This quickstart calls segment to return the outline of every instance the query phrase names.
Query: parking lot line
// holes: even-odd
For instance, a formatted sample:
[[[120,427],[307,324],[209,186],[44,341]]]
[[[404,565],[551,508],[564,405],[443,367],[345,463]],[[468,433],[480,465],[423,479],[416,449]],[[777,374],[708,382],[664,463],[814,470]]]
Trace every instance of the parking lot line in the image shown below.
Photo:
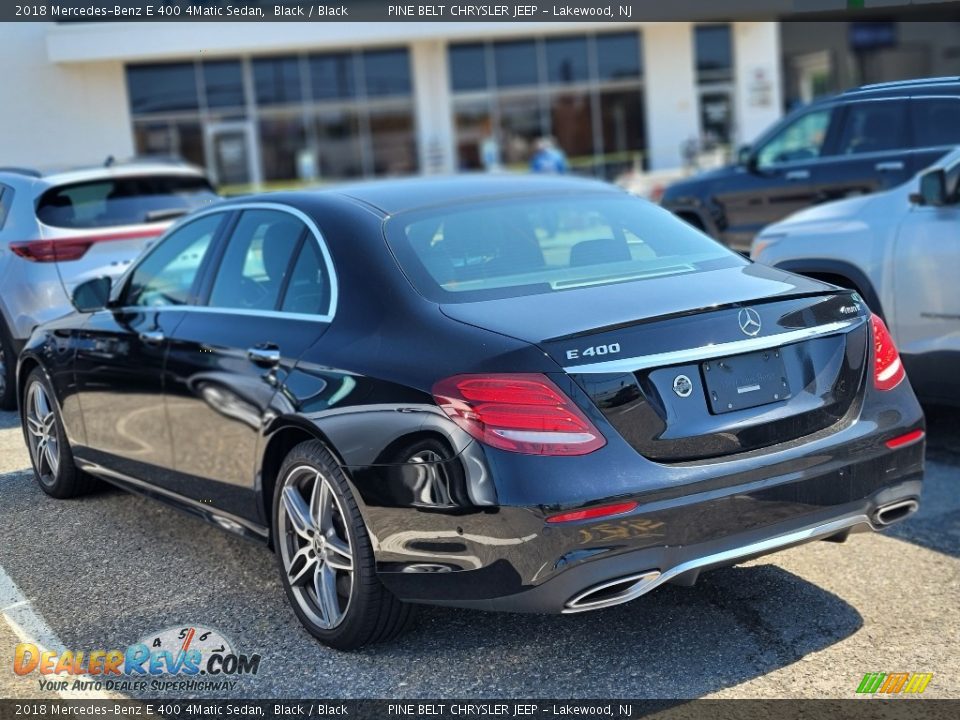
[[[49,650],[59,653],[66,649],[62,641],[20,590],[4,569],[0,566],[0,614],[21,643],[32,643],[42,652]],[[72,681],[65,689],[56,691],[57,695],[64,699],[84,699],[91,700],[122,699],[123,695],[93,690],[71,690]],[[49,679],[63,679],[53,677]]]

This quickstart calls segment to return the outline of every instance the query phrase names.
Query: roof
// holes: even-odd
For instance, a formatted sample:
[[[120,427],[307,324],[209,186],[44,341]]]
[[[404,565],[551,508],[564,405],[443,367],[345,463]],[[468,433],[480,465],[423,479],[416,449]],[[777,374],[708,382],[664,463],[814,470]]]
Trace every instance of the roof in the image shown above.
[[[447,176],[435,176],[373,181],[348,184],[319,192],[344,196],[359,201],[388,215],[423,207],[451,204],[482,199],[513,196],[581,192],[623,192],[620,188],[597,180],[557,175],[526,175],[506,173],[489,173],[485,174],[466,174]]]
[[[915,95],[932,94],[946,90],[953,92],[960,91],[960,76],[951,76],[947,77],[921,78],[870,84],[850,89],[840,94],[841,98],[859,95],[882,96],[901,96],[905,94]]]
[[[16,168],[0,167],[0,177],[6,177],[10,179],[29,179],[48,187],[52,186],[110,178],[149,175],[167,175],[204,176],[203,171],[195,167],[181,163],[177,164],[166,162],[148,162],[119,163],[109,166],[97,166],[42,172],[27,168]]]

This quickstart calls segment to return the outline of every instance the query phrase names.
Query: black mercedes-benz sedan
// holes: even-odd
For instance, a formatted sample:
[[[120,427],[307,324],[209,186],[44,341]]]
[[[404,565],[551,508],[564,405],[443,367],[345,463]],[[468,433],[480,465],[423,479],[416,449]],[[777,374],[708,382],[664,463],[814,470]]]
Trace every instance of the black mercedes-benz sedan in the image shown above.
[[[396,636],[409,622],[416,603],[527,612],[577,613],[625,603],[668,581],[692,585],[700,572],[816,539],[843,540],[853,530],[878,530],[911,514],[918,507],[923,469],[924,420],[889,333],[855,293],[751,263],[658,207],[603,184],[574,179],[491,176],[380,182],[222,201],[181,220],[118,281],[91,280],[76,289],[77,312],[38,328],[20,356],[18,378],[23,428],[39,485],[54,498],[76,496],[101,479],[154,497],[273,547],[291,605],[306,628],[325,643],[344,650]]]

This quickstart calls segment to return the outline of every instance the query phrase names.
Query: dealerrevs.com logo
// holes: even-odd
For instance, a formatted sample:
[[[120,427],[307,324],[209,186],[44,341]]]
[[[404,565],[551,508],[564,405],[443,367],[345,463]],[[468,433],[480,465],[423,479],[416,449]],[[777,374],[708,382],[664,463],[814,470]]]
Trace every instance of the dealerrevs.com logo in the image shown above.
[[[234,651],[232,643],[216,630],[197,626],[169,628],[146,636],[124,649],[82,651],[66,650],[58,652],[43,649],[32,643],[19,643],[15,650],[13,668],[16,675],[25,676],[35,673],[40,675],[39,684],[41,690],[61,691],[66,690],[147,691],[231,691],[237,684],[236,676],[258,674],[261,658],[259,654],[242,654]]]

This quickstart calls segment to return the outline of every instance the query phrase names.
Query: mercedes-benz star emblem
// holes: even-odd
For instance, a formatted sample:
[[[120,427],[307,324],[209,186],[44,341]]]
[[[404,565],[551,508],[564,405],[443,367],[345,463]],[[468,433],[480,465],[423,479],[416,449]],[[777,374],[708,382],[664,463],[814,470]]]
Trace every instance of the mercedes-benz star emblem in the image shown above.
[[[745,335],[753,337],[757,335],[761,329],[761,320],[759,315],[753,308],[744,308],[740,310],[738,317],[740,329]]]
[[[673,382],[673,388],[676,394],[681,398],[685,398],[691,395],[693,388],[691,380],[685,375],[678,375]]]

